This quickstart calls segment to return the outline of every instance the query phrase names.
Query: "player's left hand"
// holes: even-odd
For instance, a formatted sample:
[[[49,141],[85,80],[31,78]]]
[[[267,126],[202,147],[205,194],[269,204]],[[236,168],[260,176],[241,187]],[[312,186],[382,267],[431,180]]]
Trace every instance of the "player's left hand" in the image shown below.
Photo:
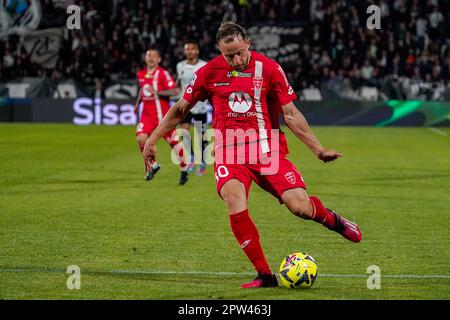
[[[144,161],[146,165],[146,168],[147,172],[151,171],[152,169],[152,165],[156,160],[157,149],[155,145],[149,142],[149,140],[147,140],[142,154],[143,156]]]
[[[323,161],[324,162],[328,162],[336,160],[338,158],[343,156],[343,154],[333,150],[324,149],[317,154],[317,158]]]

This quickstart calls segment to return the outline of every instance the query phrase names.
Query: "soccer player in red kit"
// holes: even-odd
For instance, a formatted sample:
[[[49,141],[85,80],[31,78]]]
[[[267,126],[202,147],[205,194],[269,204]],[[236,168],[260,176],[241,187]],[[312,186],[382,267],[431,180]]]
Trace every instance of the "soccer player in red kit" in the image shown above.
[[[330,209],[326,208],[318,197],[308,196],[304,182],[298,170],[286,157],[288,151],[285,137],[283,133],[276,134],[279,128],[278,115],[281,113],[288,128],[322,161],[329,162],[341,157],[341,153],[323,147],[311,130],[306,120],[293,103],[296,96],[282,69],[277,63],[258,53],[249,50],[250,43],[243,28],[233,22],[224,22],[219,29],[216,38],[221,54],[196,72],[184,95],[171,109],[147,141],[143,152],[144,160],[151,164],[156,155],[156,142],[167,132],[176,126],[185,116],[197,101],[208,99],[214,107],[215,149],[215,171],[217,191],[227,206],[232,232],[258,274],[256,280],[243,284],[240,288],[270,287],[277,286],[277,278],[272,273],[262,250],[258,231],[248,212],[247,201],[251,182],[254,181],[265,190],[271,193],[295,215],[301,218],[317,222],[354,242],[361,242],[361,233],[357,225],[343,218]],[[239,147],[234,141],[230,142],[227,136],[233,132],[255,132],[256,135],[246,134],[244,146],[248,147],[257,145],[261,158],[235,162],[235,155],[223,161],[223,155]],[[276,171],[267,172],[266,157],[276,164]],[[243,154],[253,155],[245,148],[245,152],[237,152],[238,157]]]
[[[161,59],[160,53],[156,48],[151,48],[146,52],[145,61],[148,67],[137,72],[137,76],[139,83],[140,89],[135,107],[135,113],[138,113],[138,109],[141,98],[143,102],[143,108],[136,130],[136,134],[139,147],[142,152],[149,136],[158,125],[169,110],[169,97],[173,95],[177,95],[179,91],[174,80],[169,73],[169,72],[159,66]],[[181,175],[178,184],[182,185],[186,183],[188,179],[187,166],[182,159],[183,155],[183,150],[179,142],[175,139],[174,128],[164,135],[165,139],[175,151],[179,158],[180,162]],[[160,166],[155,160],[151,168],[145,166],[146,171],[145,180],[150,181],[160,169]]]

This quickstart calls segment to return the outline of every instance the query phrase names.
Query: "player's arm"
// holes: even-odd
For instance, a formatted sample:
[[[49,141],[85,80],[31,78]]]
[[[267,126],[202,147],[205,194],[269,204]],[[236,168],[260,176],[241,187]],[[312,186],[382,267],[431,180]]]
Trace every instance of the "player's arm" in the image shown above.
[[[176,85],[173,79],[168,72],[165,72],[164,75],[163,82],[163,86],[162,90],[160,90],[156,91],[156,88],[152,87],[150,89],[153,93],[161,97],[166,97],[177,96],[179,95],[181,90]]]
[[[325,162],[333,161],[344,154],[339,153],[334,150],[327,149],[323,147],[317,137],[315,136],[306,120],[303,115],[292,102],[282,106],[282,112],[284,120],[289,129],[317,156],[317,158]]]
[[[180,88],[176,87],[175,88],[166,90],[158,91],[155,92],[155,94],[162,97],[162,96],[166,97],[175,96],[179,94],[180,92]]]
[[[153,132],[146,142],[143,153],[144,160],[147,164],[147,168],[151,168],[151,164],[155,161],[156,157],[156,143],[167,133],[178,125],[186,116],[192,108],[192,107],[185,99],[181,98],[176,104],[172,106],[157,127]]]
[[[134,113],[137,114],[139,110],[139,106],[142,96],[142,88],[140,88],[134,108]]]
[[[180,63],[178,63],[176,67],[177,74],[175,82],[175,84],[178,88],[178,86],[181,87],[181,76]]]

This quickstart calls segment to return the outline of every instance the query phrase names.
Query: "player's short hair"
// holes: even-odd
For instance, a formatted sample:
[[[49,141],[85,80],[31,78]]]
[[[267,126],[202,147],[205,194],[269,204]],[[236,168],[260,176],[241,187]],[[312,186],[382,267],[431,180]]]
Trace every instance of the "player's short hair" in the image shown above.
[[[216,36],[216,40],[217,44],[222,40],[224,40],[226,44],[227,43],[232,42],[235,37],[240,37],[244,40],[248,40],[246,33],[243,27],[235,23],[230,21],[225,21],[227,22],[223,22],[219,28]]]
[[[186,45],[190,44],[196,46],[198,49],[199,47],[199,45],[197,41],[195,40],[188,40],[185,42],[185,46]]]
[[[161,53],[161,52],[158,48],[154,47],[150,47],[146,50],[149,51],[153,51],[157,52],[160,57],[162,56]]]

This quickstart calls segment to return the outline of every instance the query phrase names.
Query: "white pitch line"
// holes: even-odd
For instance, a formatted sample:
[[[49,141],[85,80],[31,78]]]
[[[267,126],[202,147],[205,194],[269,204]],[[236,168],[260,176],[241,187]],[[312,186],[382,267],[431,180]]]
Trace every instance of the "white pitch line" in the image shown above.
[[[437,134],[442,136],[446,136],[448,135],[447,132],[433,127],[429,127],[428,129],[433,132]]]
[[[81,273],[90,274],[100,274],[123,275],[179,275],[184,276],[192,275],[225,276],[244,276],[253,275],[256,273],[248,272],[217,272],[195,271],[170,271],[148,270],[84,270],[81,267]],[[66,273],[66,270],[62,269],[38,268],[0,268],[0,273],[22,273],[26,272],[37,273]],[[432,278],[437,279],[450,279],[450,275],[415,275],[411,274],[385,275],[381,274],[381,278],[404,279],[428,279]],[[323,274],[319,272],[319,277],[348,278],[366,278],[370,276],[370,274]]]

